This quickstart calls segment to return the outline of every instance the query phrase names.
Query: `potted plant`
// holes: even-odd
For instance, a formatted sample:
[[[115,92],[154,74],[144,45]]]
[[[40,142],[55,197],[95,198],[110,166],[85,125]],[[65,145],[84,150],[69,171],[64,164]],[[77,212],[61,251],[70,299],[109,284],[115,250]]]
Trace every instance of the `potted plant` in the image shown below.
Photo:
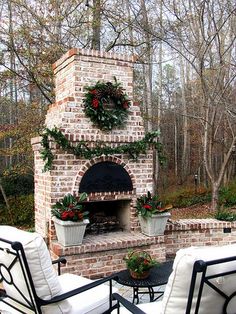
[[[157,261],[153,260],[148,252],[144,251],[130,251],[124,258],[124,260],[132,278],[137,279],[145,279],[149,276],[150,270],[153,267],[158,265]]]
[[[173,207],[170,205],[163,207],[158,195],[153,195],[148,191],[146,195],[143,195],[137,199],[136,209],[137,209],[139,219],[142,232],[146,235],[151,236],[163,235],[167,221],[170,216],[169,210]]]
[[[63,199],[52,206],[51,212],[53,217],[52,220],[54,221],[58,242],[64,246],[68,246],[77,245],[81,244],[85,233],[86,226],[89,222],[88,217],[89,212],[84,210],[82,202],[87,198],[87,193],[81,193],[77,201],[77,198],[70,194],[65,195]]]

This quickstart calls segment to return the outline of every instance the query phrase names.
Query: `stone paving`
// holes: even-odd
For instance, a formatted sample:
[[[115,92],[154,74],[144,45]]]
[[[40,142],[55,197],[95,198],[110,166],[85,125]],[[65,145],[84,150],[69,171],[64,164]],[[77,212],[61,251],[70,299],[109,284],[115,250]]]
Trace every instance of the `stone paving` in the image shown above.
[[[119,283],[114,282],[112,286],[118,288],[118,293],[126,299],[130,301],[131,303],[133,300],[133,288],[131,287],[126,286],[118,284]],[[149,296],[148,294],[144,294],[140,293],[139,296],[139,303],[149,303],[150,301]],[[163,286],[154,287],[154,291],[164,291],[165,287],[165,285]],[[148,291],[147,288],[140,288],[140,291]],[[162,297],[158,299],[158,301],[161,300]],[[144,290],[141,290],[142,289]],[[157,295],[158,297],[158,294]]]

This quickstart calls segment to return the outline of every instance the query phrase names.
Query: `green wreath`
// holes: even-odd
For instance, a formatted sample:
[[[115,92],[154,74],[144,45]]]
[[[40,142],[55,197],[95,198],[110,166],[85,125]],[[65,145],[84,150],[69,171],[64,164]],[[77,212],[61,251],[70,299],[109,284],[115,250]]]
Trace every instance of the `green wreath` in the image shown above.
[[[90,118],[92,122],[98,126],[102,130],[110,130],[116,126],[120,126],[124,123],[127,118],[128,114],[128,109],[130,105],[130,101],[126,93],[125,94],[123,89],[115,78],[115,83],[107,82],[106,83],[98,81],[95,85],[86,87],[87,92],[85,95],[85,99],[83,100],[85,108],[84,110],[86,115]]]

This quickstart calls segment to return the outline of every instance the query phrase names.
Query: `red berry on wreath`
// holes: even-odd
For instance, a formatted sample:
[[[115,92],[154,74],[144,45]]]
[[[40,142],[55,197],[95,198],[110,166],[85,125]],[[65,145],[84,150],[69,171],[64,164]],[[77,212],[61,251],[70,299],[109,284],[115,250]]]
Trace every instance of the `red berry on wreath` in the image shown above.
[[[94,100],[93,98],[92,104],[93,108],[97,109],[99,105],[99,100],[95,98]]]

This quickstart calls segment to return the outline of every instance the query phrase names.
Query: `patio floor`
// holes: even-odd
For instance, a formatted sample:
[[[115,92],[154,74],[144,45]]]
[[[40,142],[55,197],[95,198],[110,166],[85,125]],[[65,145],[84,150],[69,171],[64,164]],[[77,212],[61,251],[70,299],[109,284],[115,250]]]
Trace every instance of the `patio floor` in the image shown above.
[[[118,293],[126,299],[130,301],[131,303],[133,300],[133,288],[131,287],[126,286],[118,284],[117,282],[113,282],[113,287],[119,288],[118,289]],[[150,301],[149,295],[147,294],[143,294],[140,292],[144,291],[148,291],[147,288],[140,288],[139,300],[139,304],[144,303],[149,303]],[[153,287],[154,291],[164,291],[166,285],[162,285],[164,286]],[[158,301],[161,300],[162,297],[161,296],[158,300]],[[158,294],[157,295],[158,297]]]

